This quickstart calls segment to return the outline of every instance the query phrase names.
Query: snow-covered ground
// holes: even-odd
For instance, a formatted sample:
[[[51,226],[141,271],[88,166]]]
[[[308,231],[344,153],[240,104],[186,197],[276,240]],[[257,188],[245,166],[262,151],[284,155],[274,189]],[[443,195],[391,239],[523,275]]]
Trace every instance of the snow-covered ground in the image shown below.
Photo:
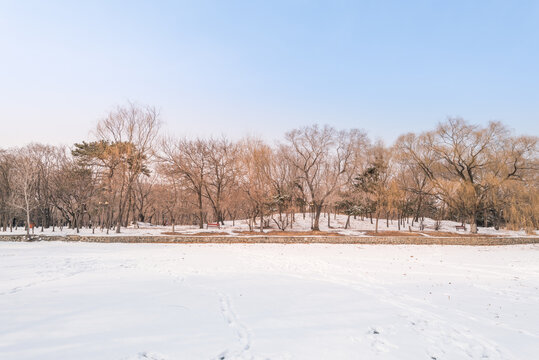
[[[236,244],[232,245],[108,244],[48,242],[18,243],[0,241],[0,359],[278,359],[536,359],[539,353],[539,245],[491,247],[432,246]]]
[[[375,219],[371,225],[370,219],[350,218],[350,228],[344,229],[348,217],[344,215],[331,216],[329,226],[326,213],[320,218],[320,230],[339,233],[345,235],[366,236],[366,231],[375,231]],[[175,226],[175,232],[186,234],[192,234],[212,232],[227,233],[232,236],[236,235],[240,232],[249,230],[248,222],[244,219],[233,221],[226,221],[224,226],[200,229],[196,226]],[[116,234],[114,230],[109,231],[108,236],[119,236],[132,235],[151,236],[162,235],[166,232],[172,232],[172,226],[156,226],[145,223],[140,223],[136,226],[132,225],[127,228],[121,228],[121,234]],[[401,229],[402,233],[408,231],[420,232],[425,236],[436,236],[434,220],[426,218],[423,224],[425,229],[421,230],[418,222],[411,223],[411,218]],[[531,236],[523,230],[517,231],[504,229],[496,230],[492,227],[478,227],[478,235],[519,236]],[[306,213],[305,219],[302,214],[296,214],[292,227],[288,227],[286,231],[310,231],[312,222],[312,216]],[[73,229],[56,227],[54,233],[52,228],[42,230],[38,228],[34,229],[34,235],[77,235],[77,231]],[[469,226],[466,224],[466,231],[455,229],[461,223],[445,220],[440,223],[439,232],[465,234],[469,234]],[[379,231],[398,231],[397,221],[379,219]],[[83,228],[78,234],[88,236],[106,236],[106,230]],[[20,227],[11,231],[9,229],[5,232],[0,231],[0,235],[21,234],[26,234],[24,227]],[[264,231],[280,231],[274,220],[270,220],[270,228]],[[278,220],[278,215],[273,215],[273,219]],[[255,227],[254,231],[258,231],[258,227]]]

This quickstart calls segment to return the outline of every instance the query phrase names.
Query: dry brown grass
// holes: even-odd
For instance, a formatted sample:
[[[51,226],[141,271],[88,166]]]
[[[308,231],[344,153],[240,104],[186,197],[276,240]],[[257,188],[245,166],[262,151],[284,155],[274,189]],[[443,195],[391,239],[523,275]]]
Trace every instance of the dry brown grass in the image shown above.
[[[254,231],[237,231],[236,234],[247,235],[252,235],[283,236],[344,236],[341,234],[332,232],[316,231],[271,231],[263,233]]]
[[[161,234],[166,235],[172,235],[191,236],[217,236],[230,235],[230,233],[224,232],[202,232],[192,233],[172,232],[164,232]]]
[[[468,232],[454,232],[456,233],[451,232],[431,231],[427,232],[423,232],[426,234],[431,236],[452,237],[497,237],[497,235],[487,234],[472,234]]]
[[[421,231],[417,232],[401,231],[378,231],[378,233],[372,230],[364,231],[365,235],[374,236],[411,236],[424,237],[423,233],[428,236],[439,237],[479,237],[497,237],[494,235],[478,234],[462,233],[458,233],[435,231]]]
[[[380,231],[376,232],[372,230],[365,230],[367,231],[363,231],[365,235],[374,236],[422,236],[418,233],[416,233],[404,231]]]
[[[221,236],[238,235],[242,236],[246,235],[255,236],[327,236],[331,237],[344,236],[346,235],[334,232],[320,231],[283,231],[273,230],[271,231],[262,233],[258,231],[234,231],[233,233],[225,232],[163,232],[162,235],[187,236]],[[496,237],[496,235],[462,233],[458,233],[435,231],[411,232],[407,231],[381,230],[376,233],[374,230],[358,230],[369,236],[384,237],[392,236],[401,237],[426,237],[422,234],[433,237],[449,237],[453,238],[458,237]]]

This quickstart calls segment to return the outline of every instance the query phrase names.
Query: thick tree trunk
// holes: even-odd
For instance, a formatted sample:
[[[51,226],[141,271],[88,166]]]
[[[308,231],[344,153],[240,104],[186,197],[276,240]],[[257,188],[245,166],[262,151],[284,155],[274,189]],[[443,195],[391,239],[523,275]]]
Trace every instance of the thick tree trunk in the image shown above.
[[[476,221],[476,217],[474,216],[473,215],[470,219],[470,233],[472,233],[474,234],[478,232],[477,227]]]
[[[419,218],[421,211],[422,204],[423,198],[424,197],[420,196],[419,197],[418,205],[416,210],[415,215],[412,221],[412,227],[413,225],[414,220],[415,222],[419,221]]]
[[[224,211],[221,211],[220,209],[219,213],[219,217],[218,222],[220,222],[223,227],[225,225],[224,220],[225,218]]]
[[[129,195],[127,208],[126,209],[127,212],[125,218],[124,227],[128,227],[129,225],[129,218],[131,213],[132,207],[131,195]],[[134,210],[133,211],[134,213]]]
[[[30,213],[27,209],[26,213],[27,217],[27,227],[26,225],[27,230],[27,234],[29,237],[30,233]]]
[[[315,210],[314,218],[314,222],[312,226],[312,230],[315,231],[320,231],[319,222],[320,217],[322,208],[322,205],[314,205],[314,212]]]
[[[328,214],[328,228],[332,228],[331,227],[330,221],[331,217],[330,215],[331,215],[329,211],[328,210],[327,216]]]

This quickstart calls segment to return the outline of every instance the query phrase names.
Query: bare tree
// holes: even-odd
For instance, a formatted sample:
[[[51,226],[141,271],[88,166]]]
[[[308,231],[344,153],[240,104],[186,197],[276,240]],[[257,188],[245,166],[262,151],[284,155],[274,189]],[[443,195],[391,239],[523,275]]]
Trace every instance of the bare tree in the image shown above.
[[[90,203],[95,190],[94,183],[95,179],[90,168],[81,166],[70,158],[66,158],[61,163],[60,167],[54,174],[52,182],[53,184],[53,198],[56,206],[69,222],[71,226],[78,233],[83,223],[83,218],[90,208]]]
[[[348,180],[355,171],[356,162],[355,157],[366,141],[365,135],[358,130],[338,131],[328,126],[321,128],[315,125],[310,127],[306,127],[288,132],[285,136],[288,145],[287,158],[295,167],[298,171],[298,183],[314,211],[313,230],[319,230],[319,222],[321,211],[328,197],[334,193],[343,182]]]
[[[13,188],[14,196],[11,205],[24,211],[27,235],[30,236],[30,228],[33,224],[31,221],[31,212],[39,205],[36,196],[38,170],[35,164],[35,160],[30,149],[31,145],[16,151],[16,165],[12,174],[13,176]]]
[[[204,183],[205,194],[209,201],[213,210],[216,222],[219,222],[224,225],[224,216],[223,203],[227,196],[230,196],[230,191],[232,186],[236,180],[238,163],[238,146],[226,138],[222,137],[218,139],[210,139],[207,143],[207,169],[206,180]]]
[[[146,222],[146,215],[148,207],[152,205],[151,202],[151,194],[154,188],[154,185],[158,182],[158,177],[154,174],[149,177],[140,177],[136,180],[133,192],[133,218],[137,223],[138,228],[138,222]]]
[[[209,156],[208,145],[206,141],[199,139],[194,140],[182,139],[178,140],[168,139],[163,139],[161,143],[161,149],[160,160],[169,174],[174,174],[178,177],[184,178],[188,188],[196,197],[197,201],[199,227],[203,229],[205,218],[203,203],[203,197],[206,190],[206,182],[209,170]]]
[[[288,161],[286,154],[287,150],[286,147],[281,145],[273,153],[272,159],[269,167],[265,168],[267,172],[266,176],[269,181],[271,186],[272,204],[278,212],[278,217],[276,220],[273,216],[274,208],[271,215],[272,219],[279,229],[284,231],[288,227],[293,225],[293,214],[285,213],[291,209],[297,190],[296,184],[297,174],[297,168]]]
[[[15,163],[13,154],[5,150],[0,149],[0,207],[1,223],[3,231],[7,230],[8,222],[11,230],[13,219],[13,213],[11,203],[13,192],[13,178],[12,174],[15,168]]]

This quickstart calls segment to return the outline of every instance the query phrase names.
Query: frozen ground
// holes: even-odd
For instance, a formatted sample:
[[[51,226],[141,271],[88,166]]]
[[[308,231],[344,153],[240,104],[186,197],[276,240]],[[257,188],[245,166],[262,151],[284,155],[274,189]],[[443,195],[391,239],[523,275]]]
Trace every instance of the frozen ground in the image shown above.
[[[536,359],[539,351],[539,245],[492,247],[431,246],[234,244],[228,245],[107,244],[46,242],[21,243],[0,242],[0,359],[158,359],[438,359]]]
[[[332,215],[328,227],[328,220],[325,213],[320,220],[320,227],[321,231],[337,232],[345,235],[364,236],[366,231],[371,231],[375,229],[375,223],[371,224],[370,219],[350,218],[350,228],[344,230],[347,219],[346,215]],[[212,232],[226,233],[237,236],[237,232],[249,231],[247,220],[237,220],[233,221],[226,221],[224,226],[219,228],[200,229],[196,226],[175,226],[175,232],[186,234],[192,234]],[[157,226],[145,223],[139,223],[138,226],[131,226],[127,228],[122,228],[120,234],[116,234],[113,230],[109,231],[109,236],[141,235],[148,236],[161,235],[165,232],[172,232],[172,226]],[[434,220],[426,218],[424,222],[424,229],[420,232],[420,225],[417,221],[412,224],[411,219],[400,229],[403,233],[410,229],[419,235],[428,236],[436,236]],[[523,230],[517,231],[503,229],[496,230],[492,227],[478,227],[478,235],[519,236],[531,236]],[[302,214],[296,214],[293,226],[286,229],[288,231],[307,231],[311,229],[312,217],[307,213],[304,219]],[[469,234],[469,225],[466,225],[467,231],[457,230],[456,226],[461,223],[443,220],[438,231],[462,234]],[[73,235],[77,234],[75,230],[66,228],[61,229],[57,227],[53,233],[52,228],[46,229],[42,232],[40,228],[35,229],[35,235]],[[379,231],[398,231],[397,221],[379,219]],[[105,236],[107,230],[82,228],[79,234],[89,236]],[[12,231],[8,229],[5,233],[0,230],[0,235],[21,234],[26,234],[24,227],[20,227]],[[270,223],[270,228],[264,231],[280,231],[273,219]],[[274,219],[278,220],[278,215],[274,215]],[[534,236],[539,236],[537,230]],[[253,230],[258,231],[258,226]]]

